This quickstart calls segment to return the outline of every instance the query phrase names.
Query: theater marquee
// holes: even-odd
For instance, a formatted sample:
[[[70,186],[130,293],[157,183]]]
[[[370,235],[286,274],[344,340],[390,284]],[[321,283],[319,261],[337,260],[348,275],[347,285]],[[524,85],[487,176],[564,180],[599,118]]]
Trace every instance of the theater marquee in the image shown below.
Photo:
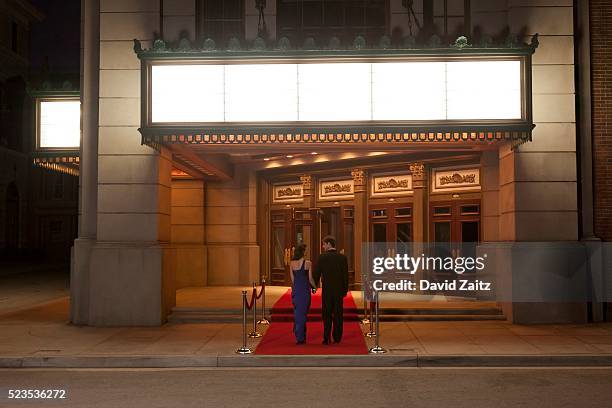
[[[135,50],[142,64],[142,129],[144,143],[199,143],[222,144],[399,142],[418,141],[456,141],[529,140],[533,126],[531,107],[531,57],[537,46],[537,37],[530,44],[514,44],[496,47],[478,48],[462,42],[443,48],[403,49],[302,50],[266,49],[217,51],[213,49],[191,49],[185,43],[178,49],[169,49],[163,41],[157,40],[151,50],[143,50],[139,42],[135,41]]]

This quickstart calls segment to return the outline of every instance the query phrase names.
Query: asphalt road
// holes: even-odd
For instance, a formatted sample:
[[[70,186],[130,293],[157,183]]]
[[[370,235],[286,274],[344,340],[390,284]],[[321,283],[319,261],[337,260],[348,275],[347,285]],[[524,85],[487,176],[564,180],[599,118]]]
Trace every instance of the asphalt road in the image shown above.
[[[109,369],[89,370],[83,369],[61,370],[0,370],[0,407],[129,407],[133,408],[180,407],[373,407],[468,407],[472,408],[543,407],[610,407],[612,403],[612,368],[496,369],[417,369],[337,369],[332,368],[290,369],[143,369],[123,370]],[[8,400],[8,389],[49,389],[66,389],[66,400]]]

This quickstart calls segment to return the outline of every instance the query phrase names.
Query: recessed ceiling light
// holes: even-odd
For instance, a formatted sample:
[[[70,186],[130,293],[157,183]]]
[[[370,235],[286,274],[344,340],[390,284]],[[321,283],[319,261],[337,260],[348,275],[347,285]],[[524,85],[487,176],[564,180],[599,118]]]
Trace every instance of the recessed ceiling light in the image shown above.
[[[267,157],[262,160],[266,161],[270,161],[270,158],[267,158]]]
[[[312,155],[316,155],[319,153],[315,152],[311,152]]]
[[[293,155],[286,155],[286,158],[290,159],[294,157]]]

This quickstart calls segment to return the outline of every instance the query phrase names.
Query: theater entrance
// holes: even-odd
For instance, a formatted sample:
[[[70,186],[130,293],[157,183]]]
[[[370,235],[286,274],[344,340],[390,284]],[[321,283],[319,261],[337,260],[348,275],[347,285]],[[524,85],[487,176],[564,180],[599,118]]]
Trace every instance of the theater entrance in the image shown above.
[[[354,264],[353,205],[348,205],[335,206],[309,209],[305,208],[288,208],[281,210],[274,210],[270,211],[271,229],[271,284],[287,286],[291,284],[289,272],[290,261],[297,245],[306,244],[305,258],[316,264],[318,258],[322,250],[322,241],[324,237],[330,235],[336,238],[336,249],[347,256],[349,265],[349,280],[351,284],[354,280]]]

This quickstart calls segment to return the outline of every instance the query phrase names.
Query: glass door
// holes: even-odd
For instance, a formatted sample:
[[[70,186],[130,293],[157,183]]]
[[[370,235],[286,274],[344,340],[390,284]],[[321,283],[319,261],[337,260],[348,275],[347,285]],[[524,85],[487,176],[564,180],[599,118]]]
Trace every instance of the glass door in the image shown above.
[[[336,247],[339,252],[347,256],[349,271],[349,284],[354,283],[354,217],[353,212],[354,210],[352,205],[344,205],[346,206],[327,207],[319,209],[319,241],[317,247],[317,252],[315,255],[315,262],[322,250],[322,243],[325,236],[332,235],[336,240]]]
[[[411,253],[413,237],[412,234],[412,208],[411,204],[379,204],[369,206],[370,241],[374,243],[375,256],[383,256],[392,257],[399,253]]]
[[[301,243],[306,245],[305,259],[312,260],[314,251],[313,246],[315,244],[313,239],[314,235],[312,213],[309,209],[299,209],[271,210],[271,285],[278,285],[287,286],[291,284],[289,271],[290,263],[297,245]]]
[[[457,257],[475,256],[476,246],[480,239],[480,200],[472,200],[474,201],[434,202],[430,203],[430,241],[433,245],[435,256],[456,258]]]

